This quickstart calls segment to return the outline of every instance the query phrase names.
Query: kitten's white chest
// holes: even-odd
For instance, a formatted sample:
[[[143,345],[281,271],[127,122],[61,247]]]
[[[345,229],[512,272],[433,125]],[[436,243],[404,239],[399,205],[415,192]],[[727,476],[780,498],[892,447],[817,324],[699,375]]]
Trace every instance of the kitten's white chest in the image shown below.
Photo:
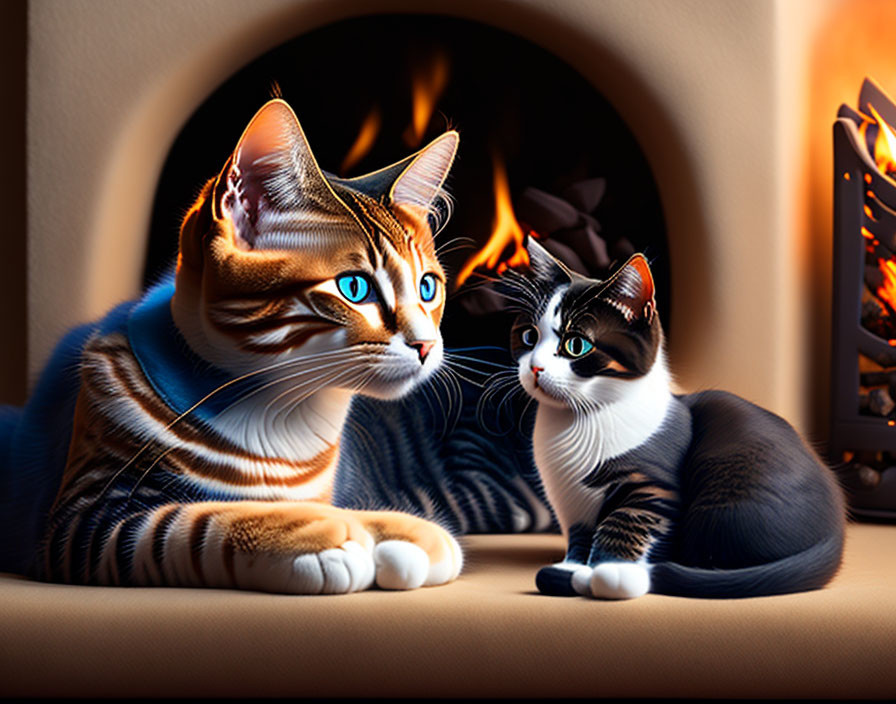
[[[564,535],[568,534],[569,528],[577,523],[593,523],[603,501],[605,493],[605,488],[594,489],[583,484],[583,480],[599,461],[596,452],[594,434],[586,431],[568,410],[542,406],[538,410],[533,438],[535,461],[547,495]]]
[[[661,353],[651,371],[641,379],[624,382],[614,401],[585,412],[575,413],[572,409],[541,404],[538,409],[533,440],[535,460],[549,500],[565,533],[576,523],[593,524],[605,496],[606,486],[590,487],[583,483],[587,475],[606,461],[623,455],[643,445],[660,428],[667,414],[671,397],[669,390],[669,377],[664,358]]]

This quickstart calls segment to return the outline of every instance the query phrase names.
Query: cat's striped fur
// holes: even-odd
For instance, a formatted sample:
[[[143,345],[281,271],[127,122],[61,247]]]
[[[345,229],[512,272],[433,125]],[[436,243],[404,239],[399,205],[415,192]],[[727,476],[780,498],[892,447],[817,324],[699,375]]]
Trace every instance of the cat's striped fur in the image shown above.
[[[458,575],[463,559],[456,541],[443,526],[406,513],[339,508],[331,505],[343,426],[355,393],[386,399],[400,397],[429,379],[444,355],[439,326],[445,299],[444,276],[436,256],[431,227],[441,212],[442,188],[457,147],[457,134],[450,131],[405,161],[359,179],[341,180],[320,172],[292,110],[282,100],[272,100],[253,119],[221,173],[207,184],[182,225],[176,275],[148,292],[141,301],[119,307],[97,325],[77,331],[61,347],[36,392],[49,395],[53,375],[81,372],[75,407],[66,399],[71,427],[64,469],[43,533],[36,575],[49,579],[79,583],[234,587],[293,593],[347,592],[369,587],[406,588],[445,583]],[[55,462],[61,453],[38,448],[27,408],[18,425],[24,440],[13,439],[8,462],[34,466]],[[47,446],[58,441],[47,427]]]

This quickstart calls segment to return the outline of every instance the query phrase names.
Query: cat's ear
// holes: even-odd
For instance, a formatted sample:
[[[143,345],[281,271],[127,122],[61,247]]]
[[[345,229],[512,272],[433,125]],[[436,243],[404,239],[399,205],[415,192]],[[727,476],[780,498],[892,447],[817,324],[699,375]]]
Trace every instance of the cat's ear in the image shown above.
[[[571,273],[567,266],[552,254],[529,234],[526,239],[526,249],[529,256],[529,277],[558,283],[572,278]]]
[[[451,130],[442,135],[407,160],[407,164],[394,180],[389,191],[389,197],[393,204],[433,214],[435,205],[443,196],[442,188],[453,163],[459,143],[458,132]]]
[[[301,235],[320,235],[322,230],[338,231],[340,225],[352,220],[349,211],[335,193],[316,162],[304,133],[292,109],[283,100],[275,99],[265,104],[252,119],[242,135],[221,180],[220,213],[231,218],[239,244],[252,248],[287,248],[299,246]]]
[[[623,314],[627,321],[642,319],[649,323],[653,320],[656,308],[655,303],[655,288],[653,278],[646,258],[642,254],[638,253],[631,256],[627,262],[609,279],[600,293],[600,297],[607,301]]]

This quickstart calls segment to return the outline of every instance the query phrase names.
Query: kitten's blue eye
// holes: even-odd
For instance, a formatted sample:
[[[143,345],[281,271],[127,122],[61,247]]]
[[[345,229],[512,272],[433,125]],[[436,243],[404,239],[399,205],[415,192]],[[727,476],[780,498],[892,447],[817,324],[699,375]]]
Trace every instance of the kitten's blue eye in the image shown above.
[[[578,335],[574,335],[566,338],[563,344],[563,349],[567,355],[573,358],[577,358],[583,356],[593,349],[594,345],[584,338]]]
[[[354,303],[371,302],[375,300],[375,295],[369,279],[365,275],[359,274],[345,274],[336,278],[336,284],[341,294],[348,300]]]
[[[429,302],[433,300],[436,294],[438,283],[438,279],[431,273],[427,273],[421,278],[420,285],[420,297],[425,302]]]
[[[528,327],[523,330],[520,336],[522,344],[527,347],[534,347],[538,339],[538,333],[536,328],[532,327]]]

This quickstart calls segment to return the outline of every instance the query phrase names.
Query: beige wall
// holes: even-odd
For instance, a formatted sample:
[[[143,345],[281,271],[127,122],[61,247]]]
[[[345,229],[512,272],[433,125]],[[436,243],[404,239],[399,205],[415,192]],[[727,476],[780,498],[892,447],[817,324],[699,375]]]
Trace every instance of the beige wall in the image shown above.
[[[830,239],[809,247],[808,215],[794,204],[795,195],[805,195],[807,155],[797,151],[809,102],[807,77],[813,76],[817,34],[843,2],[806,0],[566,0],[546,3],[535,0],[433,0],[425,8],[487,22],[529,38],[566,59],[610,99],[638,137],[657,178],[669,230],[673,293],[672,362],[684,388],[725,387],[783,413],[803,429],[819,430],[817,399],[807,393],[826,372],[821,361],[807,366],[805,354],[823,341],[827,303],[813,297],[829,273]],[[421,11],[422,4],[408,1],[314,0],[67,0],[31,0],[29,72],[29,368],[37,371],[60,333],[73,323],[89,319],[138,291],[143,249],[155,185],[168,148],[187,117],[222,80],[263,51],[322,23],[376,9]],[[829,124],[834,114],[826,107],[820,122]],[[859,83],[844,97],[852,100]]]

